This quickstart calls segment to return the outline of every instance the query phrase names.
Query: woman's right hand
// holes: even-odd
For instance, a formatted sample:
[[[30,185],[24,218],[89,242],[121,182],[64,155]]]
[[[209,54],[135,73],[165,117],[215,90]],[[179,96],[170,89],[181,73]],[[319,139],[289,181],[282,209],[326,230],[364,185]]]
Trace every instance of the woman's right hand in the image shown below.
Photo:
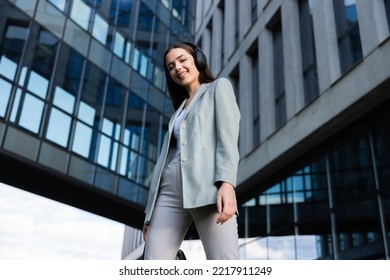
[[[150,227],[146,224],[144,224],[143,229],[143,238],[145,242],[147,238],[148,229]]]

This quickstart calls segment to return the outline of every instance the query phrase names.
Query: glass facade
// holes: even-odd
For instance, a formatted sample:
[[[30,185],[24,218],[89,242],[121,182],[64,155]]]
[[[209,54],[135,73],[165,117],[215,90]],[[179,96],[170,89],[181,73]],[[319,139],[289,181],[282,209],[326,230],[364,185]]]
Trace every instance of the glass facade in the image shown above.
[[[333,0],[335,18],[337,34],[339,53],[341,69],[343,73],[349,69],[358,61],[363,57],[362,50],[357,12],[356,7],[356,0]]]
[[[389,259],[390,225],[389,197],[390,189],[390,162],[387,156],[390,152],[390,130],[388,124],[390,120],[389,101],[379,108],[329,140],[299,162],[295,162],[288,168],[292,171],[280,175],[279,179],[271,183],[253,198],[243,203],[240,210],[239,225],[248,227],[242,230],[247,238],[257,236],[265,247],[264,259]],[[283,254],[283,256],[272,254],[276,251]],[[252,241],[243,246],[250,246]]]
[[[44,167],[47,171],[54,170],[141,206],[145,206],[150,176],[159,152],[160,143],[172,110],[166,94],[162,58],[164,50],[170,43],[183,40],[191,41],[193,37],[193,0],[144,1],[140,0],[22,0],[0,0],[0,151],[12,154]]]

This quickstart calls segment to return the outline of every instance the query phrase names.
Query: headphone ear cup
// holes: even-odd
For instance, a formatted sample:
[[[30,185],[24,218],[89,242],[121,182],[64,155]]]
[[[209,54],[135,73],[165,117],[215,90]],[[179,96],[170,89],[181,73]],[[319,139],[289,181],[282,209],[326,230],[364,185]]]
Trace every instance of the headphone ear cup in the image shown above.
[[[194,55],[193,53],[194,61],[196,66],[199,71],[203,71],[205,68],[207,64],[207,59],[204,53],[194,44],[190,42],[182,42],[182,43],[192,47],[194,50]]]
[[[203,71],[205,68],[207,64],[207,60],[205,54],[199,50],[197,48],[194,53],[195,63],[199,71]]]

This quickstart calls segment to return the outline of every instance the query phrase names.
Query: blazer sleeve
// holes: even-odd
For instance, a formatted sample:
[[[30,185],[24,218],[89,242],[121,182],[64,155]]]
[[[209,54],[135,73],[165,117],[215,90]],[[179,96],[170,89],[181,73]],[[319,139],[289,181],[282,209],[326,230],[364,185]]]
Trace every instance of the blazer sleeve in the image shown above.
[[[215,154],[216,161],[215,184],[218,188],[222,182],[227,182],[231,184],[235,187],[236,185],[239,160],[240,159],[238,147],[239,127],[241,115],[236,100],[233,88],[229,80],[225,78],[221,78],[217,80],[214,97],[215,99],[214,106],[215,114],[216,136],[216,156]]]

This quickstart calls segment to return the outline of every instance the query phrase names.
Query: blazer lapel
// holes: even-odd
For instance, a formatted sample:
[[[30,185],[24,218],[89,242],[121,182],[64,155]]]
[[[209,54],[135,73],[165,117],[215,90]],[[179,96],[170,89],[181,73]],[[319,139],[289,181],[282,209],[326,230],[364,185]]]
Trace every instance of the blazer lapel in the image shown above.
[[[197,92],[191,101],[188,107],[186,108],[184,118],[186,118],[186,117],[193,108],[203,95],[206,91],[210,84],[208,83],[206,84],[201,84],[201,85]]]
[[[175,112],[172,116],[169,123],[168,127],[169,135],[171,135],[173,130],[174,125],[177,117],[178,117],[179,112],[181,112],[185,104],[187,99],[185,99],[178,109]]]

